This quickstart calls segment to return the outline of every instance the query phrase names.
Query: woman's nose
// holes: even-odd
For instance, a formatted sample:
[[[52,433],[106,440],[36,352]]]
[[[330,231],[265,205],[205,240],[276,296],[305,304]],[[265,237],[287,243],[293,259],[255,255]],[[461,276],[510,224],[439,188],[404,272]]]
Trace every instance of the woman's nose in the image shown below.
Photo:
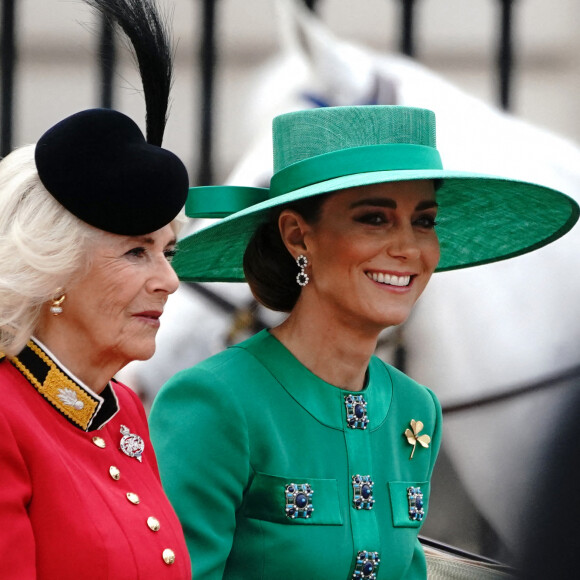
[[[171,294],[175,292],[179,286],[179,279],[170,262],[164,257],[155,266],[155,274],[152,281],[152,291],[159,291]]]
[[[399,259],[417,259],[420,255],[420,248],[414,231],[412,225],[401,225],[391,231],[391,235],[387,249],[388,253],[393,257]]]

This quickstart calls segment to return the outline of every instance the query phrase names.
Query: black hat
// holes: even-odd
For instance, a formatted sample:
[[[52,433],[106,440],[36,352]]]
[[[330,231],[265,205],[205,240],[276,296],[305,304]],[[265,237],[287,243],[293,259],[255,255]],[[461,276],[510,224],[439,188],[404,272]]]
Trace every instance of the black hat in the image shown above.
[[[171,222],[183,207],[188,193],[188,175],[185,167],[178,157],[169,151],[147,142],[135,122],[118,111],[106,109],[89,109],[65,118],[47,131],[38,141],[35,152],[35,160],[40,179],[51,195],[73,214],[90,225],[115,234],[138,235],[155,231]]]
[[[46,132],[36,144],[35,159],[40,179],[51,195],[73,214],[90,225],[112,233],[126,235],[140,235],[152,232],[170,223],[184,206],[188,191],[188,176],[184,165],[174,154],[161,147],[167,115],[173,68],[169,28],[159,13],[155,0],[84,0],[114,26],[118,24],[130,41],[142,80],[146,107],[146,139],[133,120],[118,111],[103,109],[84,110],[62,120]]]

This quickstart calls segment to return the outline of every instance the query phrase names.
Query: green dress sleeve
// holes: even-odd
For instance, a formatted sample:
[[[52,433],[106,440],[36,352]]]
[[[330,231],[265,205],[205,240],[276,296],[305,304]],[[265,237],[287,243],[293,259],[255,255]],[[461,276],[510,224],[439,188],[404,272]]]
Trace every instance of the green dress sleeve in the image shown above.
[[[161,390],[153,404],[150,415],[150,434],[158,459],[163,486],[182,524],[192,562],[193,577],[208,580],[220,580],[232,545],[236,524],[235,515],[242,501],[243,491],[250,477],[249,449],[245,417],[231,401],[233,394],[230,386],[220,381],[219,374],[196,367],[177,374]],[[204,446],[204,441],[211,441],[211,454]]]
[[[431,460],[428,475],[428,480],[431,481],[433,471],[440,449],[442,437],[442,412],[440,402],[433,392],[429,388],[425,388],[432,397],[435,410],[436,418],[435,424],[432,436],[431,447],[432,447]],[[423,579],[428,577],[427,572],[427,568],[425,556],[423,548],[418,538],[416,538],[412,560],[404,580],[408,580]]]
[[[426,387],[424,387],[430,395],[433,401],[433,405],[435,410],[436,418],[434,429],[432,435],[431,448],[432,446],[432,453],[429,473],[428,475],[430,481],[440,449],[442,440],[442,428],[443,422],[441,405],[438,399],[432,390]]]

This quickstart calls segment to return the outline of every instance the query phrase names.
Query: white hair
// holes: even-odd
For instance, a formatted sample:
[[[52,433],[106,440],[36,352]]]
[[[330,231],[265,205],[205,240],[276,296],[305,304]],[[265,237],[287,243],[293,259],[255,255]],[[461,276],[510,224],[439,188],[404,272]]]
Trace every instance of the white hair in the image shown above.
[[[173,220],[170,224],[176,237],[178,237],[183,230],[185,226],[189,220],[185,212],[185,207],[183,207],[176,217]]]
[[[99,231],[75,217],[50,195],[40,181],[34,159],[35,145],[27,145],[16,150],[0,161],[0,351],[8,355],[18,354],[35,330],[42,305],[56,296],[59,288],[66,288],[73,275],[81,275],[90,265],[89,243],[95,241]]]

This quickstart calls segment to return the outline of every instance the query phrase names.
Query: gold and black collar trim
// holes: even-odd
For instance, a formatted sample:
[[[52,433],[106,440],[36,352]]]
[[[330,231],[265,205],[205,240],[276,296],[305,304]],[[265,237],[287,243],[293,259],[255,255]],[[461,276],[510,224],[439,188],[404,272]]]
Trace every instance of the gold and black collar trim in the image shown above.
[[[46,347],[42,347],[37,341],[31,339],[19,354],[8,359],[52,406],[74,425],[85,431],[92,431],[100,428],[118,412],[118,401],[109,383],[99,396],[92,391],[77,379],[75,379],[46,352]]]

